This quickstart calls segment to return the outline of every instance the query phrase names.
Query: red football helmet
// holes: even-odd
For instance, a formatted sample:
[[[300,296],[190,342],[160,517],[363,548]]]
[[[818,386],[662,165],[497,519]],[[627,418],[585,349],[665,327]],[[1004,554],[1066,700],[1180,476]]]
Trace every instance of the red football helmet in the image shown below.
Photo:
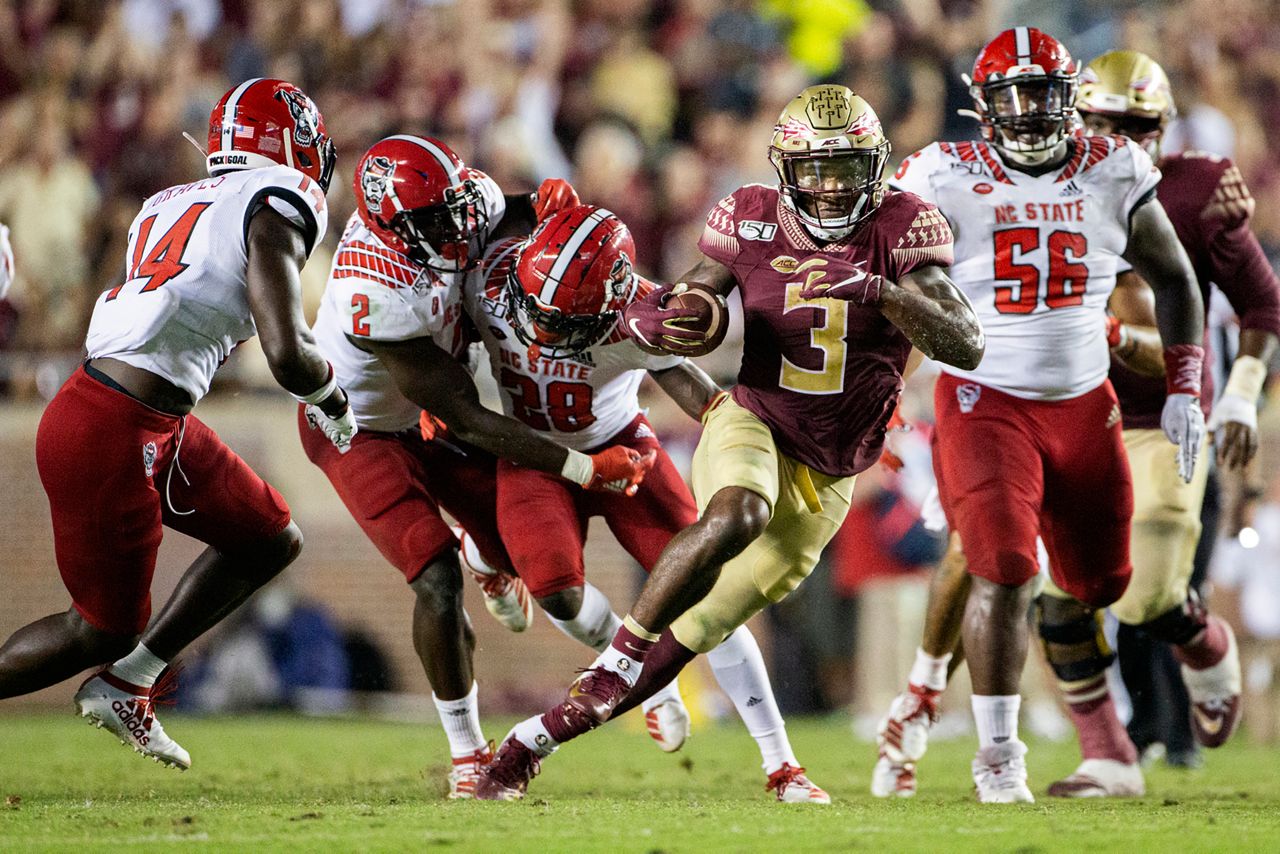
[[[521,343],[538,346],[542,355],[552,359],[575,356],[602,340],[615,325],[623,309],[635,298],[638,282],[633,270],[634,242],[628,227],[615,215],[604,208],[582,205],[562,210],[545,220],[519,249],[508,273],[507,298],[514,330]]]
[[[1071,132],[1075,123],[1074,108],[1077,86],[1077,66],[1064,45],[1036,28],[1016,27],[999,34],[978,54],[969,87],[985,137],[1018,163],[1036,165],[1046,161]]]
[[[264,167],[282,164],[301,171],[327,191],[336,161],[336,148],[326,132],[324,120],[315,104],[303,91],[283,80],[256,78],[242,83],[225,94],[211,111],[208,136],[207,167],[210,175],[233,170]]]
[[[355,171],[354,188],[358,213],[365,225],[390,247],[407,254],[416,264],[444,272],[470,269],[479,262],[483,241],[488,232],[489,215],[477,181],[479,174],[466,166],[448,146],[437,139],[397,134],[377,142],[365,153]]]

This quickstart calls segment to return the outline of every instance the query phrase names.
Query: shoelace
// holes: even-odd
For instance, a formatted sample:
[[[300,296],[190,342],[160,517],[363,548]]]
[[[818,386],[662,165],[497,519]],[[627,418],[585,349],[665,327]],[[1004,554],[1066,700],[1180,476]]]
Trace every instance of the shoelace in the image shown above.
[[[780,796],[787,786],[795,782],[805,774],[805,768],[784,764],[782,768],[769,777],[765,787],[766,791],[776,790]]]
[[[500,572],[491,575],[473,571],[472,576],[479,584],[485,595],[491,598],[499,598],[506,594],[513,584],[513,580]]]
[[[534,752],[521,745],[521,749],[501,749],[484,770],[488,776],[508,788],[517,788],[540,773],[540,762]]]
[[[605,696],[616,692],[620,684],[621,688],[625,690],[629,687],[625,680],[620,676],[612,671],[598,667],[591,668],[579,668],[576,672],[584,675],[576,682],[581,692],[591,694],[598,697]]]

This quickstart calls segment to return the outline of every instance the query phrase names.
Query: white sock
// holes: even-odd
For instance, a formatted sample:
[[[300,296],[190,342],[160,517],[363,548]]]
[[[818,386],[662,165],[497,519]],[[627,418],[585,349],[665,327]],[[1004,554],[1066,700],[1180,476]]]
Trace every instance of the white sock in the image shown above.
[[[496,575],[499,571],[488,563],[481,554],[473,538],[460,527],[454,530],[460,541],[460,551],[463,558],[469,565],[479,572],[485,575]]]
[[[762,757],[762,766],[767,774],[778,770],[785,763],[796,767],[800,765],[790,745],[785,728],[785,723],[778,709],[764,661],[756,640],[745,626],[740,626],[718,646],[706,655],[718,683],[733,702],[749,733],[757,741]]]
[[[441,700],[433,692],[432,697],[439,714],[440,720],[448,738],[452,756],[458,758],[468,756],[485,747],[486,743],[481,730],[478,709],[478,684],[474,682],[471,691],[463,698],[452,700]]]
[[[133,685],[143,688],[151,688],[168,663],[154,655],[144,644],[140,643],[126,656],[112,664],[109,669],[112,674]]]
[[[566,635],[585,644],[598,652],[604,651],[622,624],[622,619],[613,611],[607,598],[599,589],[588,583],[584,583],[583,587],[581,608],[576,616],[571,619],[562,621],[548,615],[550,622]]]
[[[1018,736],[1018,717],[1021,700],[1020,695],[998,696],[987,696],[973,695],[971,701],[981,748],[1016,740]]]
[[[512,729],[507,738],[515,738],[540,758],[544,758],[554,752],[560,744],[551,735],[542,721],[542,716],[538,715],[527,719],[519,723]]]
[[[947,669],[952,656],[951,652],[939,657],[935,657],[925,652],[922,648],[917,648],[915,661],[909,674],[909,683],[925,687],[935,691],[942,691],[946,688],[947,680]]]

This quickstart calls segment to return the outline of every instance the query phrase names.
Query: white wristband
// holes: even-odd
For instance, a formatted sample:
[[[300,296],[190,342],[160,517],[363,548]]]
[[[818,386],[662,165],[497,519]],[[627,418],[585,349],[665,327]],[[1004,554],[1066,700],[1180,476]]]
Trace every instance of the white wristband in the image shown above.
[[[1251,402],[1255,402],[1262,391],[1267,375],[1267,367],[1262,361],[1255,357],[1247,355],[1240,355],[1234,360],[1227,383],[1224,389],[1224,394],[1233,394]]]
[[[335,372],[331,363],[328,366],[328,379],[321,387],[309,394],[305,395],[301,395],[293,394],[292,396],[301,403],[308,404],[318,404],[333,394],[338,385]]]
[[[561,476],[568,480],[583,486],[589,484],[594,476],[594,466],[589,456],[574,450],[568,450],[566,459],[562,467]]]

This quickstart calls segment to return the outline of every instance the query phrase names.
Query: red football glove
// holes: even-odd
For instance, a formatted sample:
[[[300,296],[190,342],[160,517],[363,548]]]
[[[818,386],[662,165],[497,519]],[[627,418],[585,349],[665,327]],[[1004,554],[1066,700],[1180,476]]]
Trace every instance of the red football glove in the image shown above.
[[[593,472],[591,479],[584,486],[587,490],[621,492],[629,496],[635,495],[646,474],[651,470],[656,460],[656,451],[652,450],[643,455],[631,448],[617,445],[590,456]]]
[[[420,432],[424,441],[431,442],[437,437],[443,438],[447,432],[447,428],[443,421],[426,411],[424,411],[420,414],[419,423]]]
[[[550,178],[543,181],[533,196],[533,205],[537,222],[539,223],[561,210],[577,206],[581,203],[578,195],[571,185],[564,179],[556,178]]]
[[[1119,318],[1109,314],[1106,319],[1106,336],[1108,347],[1111,349],[1119,348],[1124,343],[1125,337],[1124,325]]]
[[[900,414],[900,407],[895,409],[885,429],[886,435],[879,464],[894,472],[899,472],[904,466],[904,462],[892,449],[890,440],[895,433],[906,433],[912,430],[911,425],[904,421]]]
[[[821,268],[825,275],[816,281],[811,278],[799,294],[802,299],[832,298],[862,304],[876,305],[879,301],[881,288],[884,280],[879,274],[868,272],[865,268],[867,261],[860,261],[855,264],[836,258],[828,257],[826,266]]]
[[[684,323],[698,320],[698,314],[679,308],[666,308],[665,304],[673,286],[667,285],[656,289],[642,299],[628,306],[623,315],[625,329],[631,338],[643,349],[651,353],[671,353],[684,356],[686,350],[695,348],[703,344],[705,337],[703,332],[685,327]]]

